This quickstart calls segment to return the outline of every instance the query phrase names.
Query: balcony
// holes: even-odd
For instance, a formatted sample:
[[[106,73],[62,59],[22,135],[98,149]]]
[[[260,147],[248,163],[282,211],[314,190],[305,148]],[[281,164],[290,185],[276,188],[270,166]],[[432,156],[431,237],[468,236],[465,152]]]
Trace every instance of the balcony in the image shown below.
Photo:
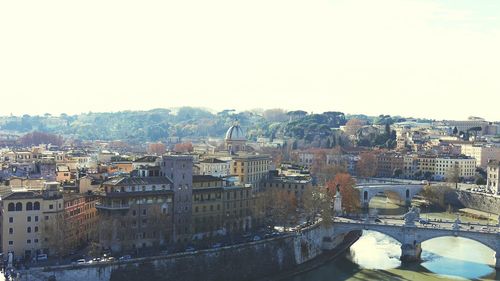
[[[111,210],[127,210],[131,207],[130,206],[129,204],[124,204],[114,203],[110,204],[96,203],[96,209]]]

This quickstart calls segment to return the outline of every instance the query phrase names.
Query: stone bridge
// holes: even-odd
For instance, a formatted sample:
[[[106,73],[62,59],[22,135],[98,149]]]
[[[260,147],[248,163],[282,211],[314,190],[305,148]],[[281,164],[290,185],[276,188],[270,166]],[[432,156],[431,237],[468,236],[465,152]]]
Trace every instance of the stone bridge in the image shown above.
[[[500,227],[489,225],[490,226],[476,224],[472,230],[469,226],[463,228],[444,223],[440,223],[423,225],[408,225],[401,221],[400,223],[394,222],[390,223],[386,222],[382,223],[377,223],[365,221],[351,221],[341,218],[336,218],[334,224],[333,237],[346,234],[352,231],[363,230],[372,230],[389,236],[401,243],[401,249],[402,253],[401,258],[402,261],[419,261],[421,252],[421,243],[434,238],[450,236],[461,237],[476,241],[492,249],[495,253],[496,263],[495,267],[500,269]]]
[[[383,183],[381,184],[359,184],[355,187],[360,191],[360,201],[363,207],[367,208],[370,201],[374,196],[384,194],[390,192],[398,194],[401,199],[405,201],[408,206],[411,202],[411,199],[417,194],[421,192],[424,186],[423,184],[413,184],[391,183]]]

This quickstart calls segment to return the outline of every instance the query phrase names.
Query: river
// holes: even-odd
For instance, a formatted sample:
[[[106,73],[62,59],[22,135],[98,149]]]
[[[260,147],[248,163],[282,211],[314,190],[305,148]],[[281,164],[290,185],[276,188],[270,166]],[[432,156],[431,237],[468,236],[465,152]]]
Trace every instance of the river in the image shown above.
[[[401,252],[399,243],[393,239],[381,233],[370,231],[364,231],[360,239],[342,256],[337,259],[311,271],[296,276],[286,281],[329,281],[344,280],[349,281],[372,280],[417,280],[421,281],[442,280],[500,280],[500,271],[494,270],[494,252],[489,248],[475,241],[453,237],[445,237],[433,239],[422,243],[422,262],[418,264],[402,265],[399,259]],[[382,198],[374,201],[371,207],[381,214],[387,213],[394,214],[404,212],[404,208],[394,205]],[[453,217],[456,215],[436,212],[429,212],[428,217]]]

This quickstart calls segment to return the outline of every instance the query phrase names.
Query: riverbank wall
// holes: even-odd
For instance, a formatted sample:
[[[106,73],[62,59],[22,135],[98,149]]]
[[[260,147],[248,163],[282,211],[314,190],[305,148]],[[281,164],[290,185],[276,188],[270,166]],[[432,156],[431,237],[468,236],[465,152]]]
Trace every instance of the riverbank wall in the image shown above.
[[[462,208],[464,207],[494,214],[500,215],[500,197],[496,197],[492,195],[481,193],[477,193],[465,191],[455,190],[452,192],[448,192],[445,196],[445,203],[457,207]]]
[[[182,253],[165,256],[141,258],[125,261],[117,261],[108,263],[60,266],[41,268],[33,268],[21,273],[19,281],[72,281],[76,280],[97,281],[132,281],[147,280],[154,281],[165,280],[188,281],[247,281],[275,275],[281,272],[291,271],[343,243],[343,237],[331,237],[332,226],[314,225],[299,232],[287,234],[279,237],[243,244],[229,246],[217,249],[202,250],[191,253]]]

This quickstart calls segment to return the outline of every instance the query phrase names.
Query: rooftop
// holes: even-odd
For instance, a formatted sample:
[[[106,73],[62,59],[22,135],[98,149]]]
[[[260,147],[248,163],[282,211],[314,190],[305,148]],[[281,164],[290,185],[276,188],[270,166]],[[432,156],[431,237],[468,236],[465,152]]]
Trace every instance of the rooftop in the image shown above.
[[[200,182],[207,182],[220,181],[224,181],[221,178],[209,175],[193,175],[193,183]]]
[[[107,181],[102,184],[105,185],[120,186],[135,185],[139,185],[160,184],[172,184],[172,182],[169,178],[165,177],[118,177]]]
[[[210,158],[202,160],[201,159],[200,163],[226,163],[228,162],[215,158]]]
[[[157,161],[158,157],[156,156],[143,156],[145,157],[141,157],[133,161],[134,163],[141,162],[153,163]]]

